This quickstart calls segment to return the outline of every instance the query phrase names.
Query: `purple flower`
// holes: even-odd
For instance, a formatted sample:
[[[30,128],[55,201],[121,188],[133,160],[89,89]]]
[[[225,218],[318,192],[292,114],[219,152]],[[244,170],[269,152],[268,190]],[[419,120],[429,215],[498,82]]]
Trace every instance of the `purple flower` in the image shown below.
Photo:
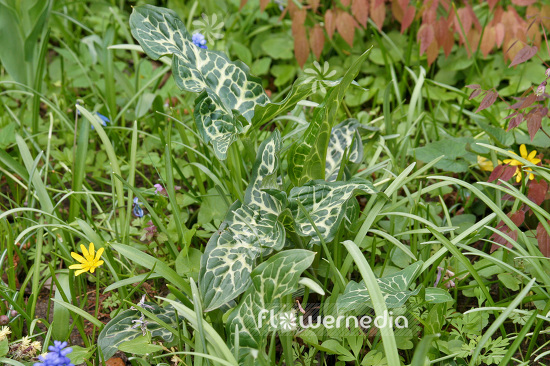
[[[145,240],[150,241],[154,238],[153,237],[157,234],[157,227],[153,224],[154,223],[150,220],[145,228],[145,232],[143,236],[139,239],[143,241]]]
[[[205,36],[200,33],[196,33],[192,35],[192,41],[196,46],[201,48],[203,49],[207,49]]]
[[[437,274],[436,280],[434,284],[434,288],[435,286],[436,288],[439,283],[441,279],[443,268],[439,266],[437,268],[438,273]]]
[[[166,195],[166,191],[164,187],[160,184],[158,184],[158,183],[154,185],[157,194],[161,194]]]
[[[133,207],[133,213],[135,216],[140,218],[144,216],[144,214],[143,210],[140,205],[140,203],[138,199],[138,197],[135,197],[133,201],[134,202]]]
[[[54,346],[51,346],[48,348],[49,352],[44,356],[39,356],[39,360],[42,361],[33,365],[35,366],[75,366],[71,362],[71,360],[66,356],[74,350],[70,347],[66,348],[68,342],[54,341]]]

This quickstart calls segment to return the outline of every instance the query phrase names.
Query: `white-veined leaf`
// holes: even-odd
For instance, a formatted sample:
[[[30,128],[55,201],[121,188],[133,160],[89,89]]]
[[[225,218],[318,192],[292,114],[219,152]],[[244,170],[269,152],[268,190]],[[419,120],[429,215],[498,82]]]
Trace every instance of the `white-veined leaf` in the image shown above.
[[[359,136],[358,128],[361,124],[355,119],[348,119],[332,128],[326,156],[325,175],[326,181],[332,182],[337,180],[342,160],[345,154],[348,154],[347,161],[355,163],[359,163],[362,159],[363,155],[363,148],[360,135]]]
[[[308,213],[313,222],[326,242],[333,240],[340,225],[346,213],[347,203],[349,199],[353,198],[355,194],[362,192],[369,194],[377,193],[368,181],[361,179],[353,179],[347,182],[326,182],[322,180],[318,180],[312,181],[301,187],[296,187],[291,190],[289,197],[289,204],[294,217],[297,230],[301,235],[312,237],[312,242],[319,244],[320,240],[310,220],[300,208],[298,202],[302,204]]]
[[[412,282],[418,275],[421,269],[423,262],[419,261],[410,265],[404,269],[391,275],[376,279],[388,308],[396,308],[402,306],[410,296],[416,295],[420,290],[420,288],[410,291],[409,288]],[[370,296],[366,287],[363,281],[359,283],[350,280],[343,294],[338,297],[337,304],[338,309],[345,312],[356,311],[360,314],[365,311],[365,307],[373,307],[370,303]]]
[[[217,158],[225,159],[229,145],[243,129],[242,120],[250,123],[254,114],[254,108],[258,105],[264,105],[270,101],[261,85],[261,80],[251,75],[248,66],[239,61],[231,62],[225,54],[198,47],[191,41],[191,37],[184,24],[173,11],[149,5],[135,6],[130,18],[131,31],[149,57],[156,59],[166,55],[172,55],[172,69],[176,84],[183,90],[201,93],[195,104],[195,122],[204,140],[212,142]]]

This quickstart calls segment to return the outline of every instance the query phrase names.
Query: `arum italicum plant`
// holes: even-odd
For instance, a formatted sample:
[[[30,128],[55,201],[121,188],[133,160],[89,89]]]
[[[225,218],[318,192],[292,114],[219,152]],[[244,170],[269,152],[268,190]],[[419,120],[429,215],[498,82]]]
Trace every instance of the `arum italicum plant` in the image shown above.
[[[70,252],[72,257],[80,263],[69,266],[69,269],[76,269],[75,276],[79,275],[86,272],[94,273],[95,269],[100,266],[105,262],[100,259],[103,252],[105,248],[100,248],[96,253],[93,243],[90,243],[89,248],[87,248],[82,244],[80,245],[83,256],[74,252]]]

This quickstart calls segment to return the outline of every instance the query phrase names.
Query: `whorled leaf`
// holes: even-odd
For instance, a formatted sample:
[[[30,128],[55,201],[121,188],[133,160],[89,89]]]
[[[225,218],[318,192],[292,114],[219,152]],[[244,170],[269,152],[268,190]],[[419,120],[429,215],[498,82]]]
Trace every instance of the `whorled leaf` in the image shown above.
[[[289,197],[289,206],[292,211],[295,221],[296,229],[300,235],[312,237],[312,242],[318,244],[320,240],[312,224],[313,221],[326,243],[333,240],[339,227],[346,213],[347,205],[348,200],[354,197],[355,194],[362,192],[369,194],[373,194],[377,192],[368,181],[361,179],[353,179],[347,182],[326,182],[322,180],[318,180],[312,181],[301,187],[296,187],[291,190]],[[311,222],[297,203],[299,202],[302,204],[311,218]]]
[[[254,108],[258,105],[264,105],[270,101],[261,85],[261,80],[251,75],[247,66],[239,61],[232,62],[223,53],[200,48],[193,44],[191,37],[184,24],[173,11],[149,5],[135,7],[130,17],[130,23],[132,34],[150,58],[157,59],[165,55],[173,55],[172,68],[176,84],[184,90],[201,93],[195,104],[195,121],[205,141],[211,141],[215,149],[216,157],[225,160],[228,147],[238,133],[241,133],[243,128],[241,119],[250,123],[254,114]]]
[[[409,297],[417,294],[420,291],[420,287],[412,291],[409,288],[412,282],[418,275],[421,269],[423,262],[419,261],[410,265],[404,269],[391,275],[377,279],[378,284],[383,295],[387,308],[395,308],[403,306]],[[339,311],[347,312],[356,311],[360,314],[367,307],[372,307],[370,296],[364,282],[357,283],[350,280],[343,294],[338,297],[337,304]]]
[[[256,259],[260,254],[267,255],[272,251],[282,249],[285,242],[285,233],[284,226],[278,219],[285,205],[280,199],[266,191],[276,186],[275,178],[279,165],[279,160],[278,156],[281,145],[281,139],[280,132],[276,131],[260,145],[256,161],[252,170],[251,181],[245,192],[244,203],[237,202],[231,206],[222,225],[223,229],[211,237],[201,258],[201,266],[199,276],[199,285],[203,299],[204,311],[210,311],[219,307],[236,297],[246,290],[250,283],[250,274]]]
[[[361,124],[355,119],[348,119],[332,128],[326,156],[325,173],[325,180],[331,182],[336,181],[339,173],[342,160],[345,154],[347,154],[347,161],[355,163],[359,163],[362,159],[363,155],[363,148],[360,134],[359,136],[358,128]]]
[[[296,186],[300,186],[311,180],[325,178],[325,170],[326,156],[332,124],[336,119],[338,109],[347,89],[357,75],[363,62],[367,57],[370,51],[370,48],[360,56],[358,58],[347,71],[341,80],[336,83],[329,90],[322,103],[316,108],[311,122],[309,126],[302,136],[295,142],[290,151],[289,155],[289,164],[288,173],[292,183]]]
[[[259,315],[263,309],[268,310],[276,307],[280,304],[281,298],[294,292],[301,275],[311,264],[315,256],[315,252],[299,249],[293,249],[281,252],[274,255],[254,269],[251,276],[253,285],[249,287],[240,304],[232,312],[227,320],[228,339],[235,340],[234,334],[238,325],[240,347],[258,348],[260,339],[267,334],[261,334],[260,320]]]
[[[121,343],[132,340],[138,336],[143,334],[140,325],[133,322],[140,319],[140,312],[137,310],[125,310],[118,315],[113,319],[103,328],[98,337],[98,345],[102,352],[104,359],[107,360],[113,356]],[[177,329],[178,317],[174,308],[170,305],[163,307],[153,303],[146,302],[145,304],[153,307],[153,309],[147,309],[165,323],[172,326]],[[151,333],[152,337],[159,337],[168,342],[172,341],[174,334],[157,323],[148,319],[147,330]],[[179,316],[180,320],[184,318]]]

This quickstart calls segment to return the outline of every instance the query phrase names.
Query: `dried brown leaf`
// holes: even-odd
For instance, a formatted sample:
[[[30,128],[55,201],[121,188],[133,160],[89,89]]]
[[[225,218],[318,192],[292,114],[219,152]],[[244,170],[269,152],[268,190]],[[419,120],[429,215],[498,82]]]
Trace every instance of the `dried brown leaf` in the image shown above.
[[[309,46],[306,34],[305,26],[302,24],[299,28],[298,26],[294,32],[293,28],[294,40],[294,51],[296,59],[301,68],[303,67],[307,60],[309,55]]]
[[[267,6],[270,2],[270,0],[260,0],[260,10],[263,11],[264,11]]]
[[[383,1],[373,1],[371,0],[370,3],[371,6],[370,11],[370,16],[373,21],[376,25],[378,29],[381,29],[383,25],[386,15],[386,8]]]

